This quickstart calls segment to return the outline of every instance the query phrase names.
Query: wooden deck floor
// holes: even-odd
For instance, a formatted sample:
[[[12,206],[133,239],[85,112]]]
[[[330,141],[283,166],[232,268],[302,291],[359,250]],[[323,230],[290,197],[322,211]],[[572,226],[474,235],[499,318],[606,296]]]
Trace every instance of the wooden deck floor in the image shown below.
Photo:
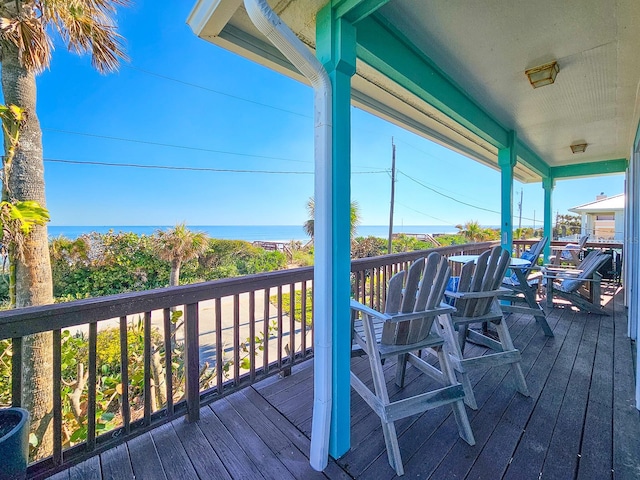
[[[459,439],[450,408],[444,407],[396,423],[407,478],[454,479],[640,479],[640,414],[635,408],[631,344],[626,335],[626,315],[618,295],[606,305],[611,316],[584,315],[568,309],[555,309],[548,317],[556,338],[545,338],[531,317],[514,315],[508,318],[514,341],[522,353],[522,362],[531,395],[528,399],[516,393],[507,366],[474,373],[473,382],[479,409],[468,413],[477,443],[473,448]],[[287,479],[342,478],[383,479],[395,477],[388,464],[379,420],[356,394],[352,393],[352,450],[321,473],[312,470],[308,463],[312,394],[312,362],[306,362],[285,379],[271,378],[201,409],[202,421],[190,425],[180,418],[54,476],[58,479],[198,479]],[[390,394],[400,397],[423,389],[430,380],[409,367],[406,386],[400,391],[393,383],[393,364],[386,364]],[[366,359],[354,359],[353,368],[365,372],[368,367]]]

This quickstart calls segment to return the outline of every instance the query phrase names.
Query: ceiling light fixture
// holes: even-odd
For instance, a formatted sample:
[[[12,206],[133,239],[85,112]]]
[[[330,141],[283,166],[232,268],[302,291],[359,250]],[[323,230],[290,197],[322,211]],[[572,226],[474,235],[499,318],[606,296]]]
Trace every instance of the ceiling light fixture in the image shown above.
[[[559,71],[559,67],[556,61],[554,61],[549,63],[526,70],[525,73],[528,77],[533,88],[543,87],[542,86],[553,84],[555,80],[556,76]]]
[[[586,143],[581,143],[579,144],[574,144],[570,145],[571,150],[573,154],[580,153],[584,153],[588,144]]]

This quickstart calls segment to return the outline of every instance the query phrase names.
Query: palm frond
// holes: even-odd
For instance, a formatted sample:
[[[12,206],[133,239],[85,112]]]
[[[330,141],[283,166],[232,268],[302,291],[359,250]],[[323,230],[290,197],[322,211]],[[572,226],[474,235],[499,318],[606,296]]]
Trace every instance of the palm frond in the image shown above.
[[[124,48],[124,38],[117,33],[117,27],[113,18],[117,6],[125,6],[129,4],[129,0],[63,0],[53,1],[43,1],[43,18],[54,26],[65,42],[70,51],[81,54],[89,53],[92,57],[92,64],[100,73],[104,73],[117,70],[121,59],[127,60]]]
[[[18,56],[22,65],[27,69],[37,73],[47,68],[50,62],[52,46],[51,40],[46,32],[44,23],[30,10],[25,10],[16,17],[12,18],[0,17],[0,37],[4,43],[11,45],[18,49]]]

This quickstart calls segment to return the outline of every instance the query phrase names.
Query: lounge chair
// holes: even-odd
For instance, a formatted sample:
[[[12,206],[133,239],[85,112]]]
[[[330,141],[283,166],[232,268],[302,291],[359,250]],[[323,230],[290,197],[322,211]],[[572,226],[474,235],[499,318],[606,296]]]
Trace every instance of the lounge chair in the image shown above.
[[[478,408],[468,375],[468,369],[483,364],[490,366],[509,364],[516,381],[517,390],[525,396],[529,394],[520,363],[520,352],[514,346],[507,324],[503,319],[503,314],[498,301],[498,296],[509,292],[500,286],[510,262],[509,252],[498,246],[480,255],[476,262],[468,262],[463,266],[457,291],[446,291],[445,296],[453,298],[456,311],[439,317],[446,340],[446,345],[454,370],[458,373],[465,391],[465,403],[474,409]],[[485,346],[495,351],[493,353],[476,357],[464,357],[464,345],[468,341]],[[483,326],[487,323],[494,325],[497,333],[498,340],[490,337],[484,329],[474,330],[468,328],[472,325]]]
[[[474,445],[475,441],[464,405],[465,392],[457,379],[443,348],[444,340],[438,332],[437,325],[433,325],[434,317],[452,312],[453,308],[442,303],[443,294],[451,272],[446,260],[437,253],[431,253],[425,262],[423,258],[412,264],[406,276],[404,270],[393,276],[389,282],[385,306],[385,313],[381,313],[355,301],[351,302],[353,321],[353,343],[368,356],[373,380],[373,390],[351,371],[351,385],[381,419],[389,463],[399,476],[404,472],[394,421],[441,406],[451,404],[460,435],[469,445]],[[441,388],[394,401],[390,401],[381,362],[388,357],[398,357],[396,372],[396,383],[402,387],[407,362],[443,384]],[[434,351],[439,359],[439,369],[426,362],[416,353],[424,349]]]
[[[582,311],[596,314],[607,315],[601,304],[601,284],[602,276],[598,271],[611,257],[595,249],[588,254],[576,269],[567,269],[547,267],[544,276],[546,281],[547,297],[547,307],[553,308],[553,297],[559,297],[569,301]]]
[[[559,265],[565,263],[576,266],[581,262],[580,254],[584,251],[589,235],[584,235],[579,239],[578,244],[570,243],[561,248],[554,257],[550,258],[551,262],[555,265]]]
[[[546,336],[553,337],[553,333],[547,322],[544,310],[537,299],[537,290],[542,277],[540,269],[537,265],[538,260],[548,242],[548,237],[543,237],[540,241],[532,245],[529,250],[524,251],[520,258],[530,261],[529,266],[516,268],[512,268],[512,275],[505,277],[501,286],[509,290],[508,294],[500,295],[501,305],[502,311],[506,313],[519,313],[533,315]]]

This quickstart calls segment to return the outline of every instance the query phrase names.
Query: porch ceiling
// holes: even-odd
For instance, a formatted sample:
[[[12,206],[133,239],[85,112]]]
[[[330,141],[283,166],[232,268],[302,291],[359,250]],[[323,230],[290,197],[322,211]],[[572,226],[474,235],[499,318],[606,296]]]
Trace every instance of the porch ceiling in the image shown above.
[[[514,173],[516,178],[525,182],[538,181],[555,167],[570,167],[577,164],[628,158],[633,144],[640,115],[640,58],[637,54],[640,49],[640,3],[635,0],[562,2],[543,0],[532,3],[497,0],[420,2],[419,9],[415,0],[392,0],[358,24],[358,66],[352,84],[354,105],[497,169],[497,153],[504,131],[516,130],[519,141],[519,160]],[[240,0],[198,0],[188,20],[191,28],[202,38],[302,81],[306,81],[291,65],[252,25]],[[388,33],[392,39],[439,75],[461,95],[430,91],[424,75],[412,77],[409,69],[392,65],[374,36],[363,34],[373,27]],[[315,15],[327,0],[268,0],[275,11],[312,50],[315,46]],[[555,84],[537,89],[531,87],[524,70],[556,59],[560,69]],[[586,153],[571,154],[571,143],[588,143]],[[609,172],[595,166],[581,170],[591,174]],[[455,107],[464,105],[465,113]]]

